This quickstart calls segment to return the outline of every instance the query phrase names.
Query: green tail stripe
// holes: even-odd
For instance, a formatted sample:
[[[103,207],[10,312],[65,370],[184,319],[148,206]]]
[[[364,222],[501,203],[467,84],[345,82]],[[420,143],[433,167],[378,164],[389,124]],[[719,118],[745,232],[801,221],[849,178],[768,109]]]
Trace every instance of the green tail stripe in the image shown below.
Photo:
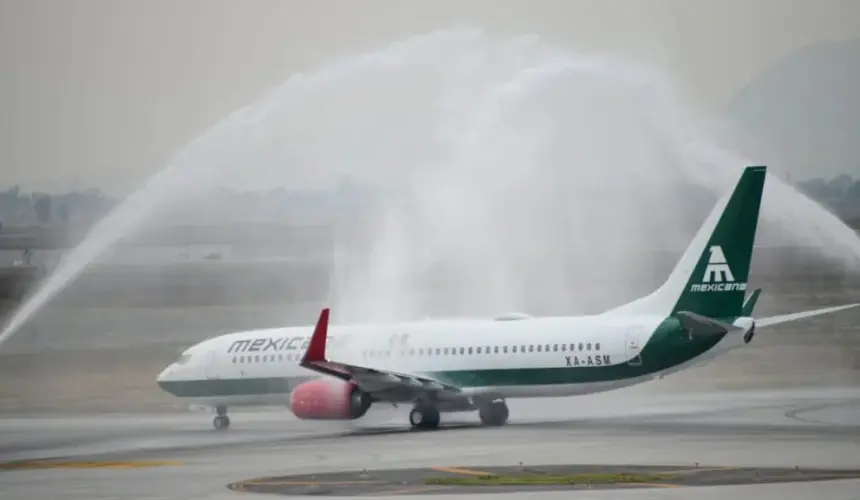
[[[689,311],[715,318],[733,318],[742,315],[746,286],[748,279],[766,173],[766,166],[746,167],[727,203],[695,267],[672,312]]]
[[[763,289],[759,288],[754,290],[750,296],[746,300],[743,306],[742,311],[742,316],[747,317],[751,317],[758,299],[762,290]]]

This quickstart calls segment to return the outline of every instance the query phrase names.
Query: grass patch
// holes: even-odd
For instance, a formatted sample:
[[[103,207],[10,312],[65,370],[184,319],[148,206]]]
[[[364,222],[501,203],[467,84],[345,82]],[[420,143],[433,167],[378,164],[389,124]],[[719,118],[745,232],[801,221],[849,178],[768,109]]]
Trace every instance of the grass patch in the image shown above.
[[[541,473],[529,473],[525,474],[509,474],[478,476],[454,477],[433,477],[425,479],[426,485],[475,486],[496,486],[585,485],[665,482],[673,478],[673,475],[665,474],[595,473],[577,473],[563,474]]]

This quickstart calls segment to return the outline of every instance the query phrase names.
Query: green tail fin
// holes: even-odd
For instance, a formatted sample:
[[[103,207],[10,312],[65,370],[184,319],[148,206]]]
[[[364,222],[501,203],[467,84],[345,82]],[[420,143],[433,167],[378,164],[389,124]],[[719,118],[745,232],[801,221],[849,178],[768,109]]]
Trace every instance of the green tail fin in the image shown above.
[[[761,288],[756,288],[752,293],[746,300],[742,308],[741,316],[747,317],[751,317],[758,299],[762,290]]]
[[[673,309],[672,314],[681,311],[689,311],[713,318],[731,318],[741,316],[743,309],[745,292],[748,279],[766,173],[766,166],[753,166],[745,169],[729,198],[705,245],[698,249],[700,254]],[[693,250],[695,244],[696,240],[689,250]]]
[[[742,314],[746,287],[757,226],[766,173],[766,166],[751,166],[745,168],[734,189],[720,198],[664,284],[651,294],[605,312],[605,314],[626,315],[649,315],[670,316],[684,310],[713,318],[735,318]]]

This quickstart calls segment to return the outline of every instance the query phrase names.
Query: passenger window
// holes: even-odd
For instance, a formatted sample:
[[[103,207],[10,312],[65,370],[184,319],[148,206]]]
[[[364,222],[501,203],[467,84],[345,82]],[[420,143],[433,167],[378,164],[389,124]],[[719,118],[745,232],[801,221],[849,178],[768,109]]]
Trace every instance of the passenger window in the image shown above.
[[[499,353],[499,346],[494,346],[494,353],[497,354]]]
[[[482,348],[481,347],[477,347],[476,349],[476,353],[479,354],[483,353],[482,352]]]
[[[415,351],[414,349],[410,349],[409,352],[409,356],[413,356],[415,355]]]
[[[534,345],[529,345],[529,352],[533,352],[534,350]]]
[[[595,346],[595,350],[599,351],[600,349],[600,343],[596,343]]]
[[[586,345],[588,351],[591,351],[592,345],[591,343],[588,343],[587,346]]]
[[[503,353],[507,353],[508,351],[508,346],[503,346],[502,351],[503,349]],[[515,353],[515,346],[514,348],[513,347]]]
[[[465,348],[461,347],[460,346],[459,351],[460,355],[464,355],[465,353]]]
[[[255,356],[255,357],[254,361],[258,363],[260,362],[260,356],[259,355]]]
[[[473,349],[474,348],[470,347],[468,349],[468,353],[470,356],[473,352]]]
[[[541,348],[542,346],[541,345],[537,345],[537,352],[541,352],[542,349]]]
[[[561,347],[562,352],[566,352],[567,348],[567,345],[566,344],[562,344]]]
[[[583,345],[584,344],[580,343],[578,345],[578,350],[581,351],[583,350]]]
[[[512,352],[515,353],[517,352],[517,346],[512,346]]]

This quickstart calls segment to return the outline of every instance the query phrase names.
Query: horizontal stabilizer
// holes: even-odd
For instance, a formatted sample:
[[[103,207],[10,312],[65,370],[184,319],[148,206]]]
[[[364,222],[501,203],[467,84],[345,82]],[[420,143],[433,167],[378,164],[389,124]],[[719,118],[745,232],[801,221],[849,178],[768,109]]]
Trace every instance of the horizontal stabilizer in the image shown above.
[[[693,336],[709,336],[726,334],[728,332],[741,329],[739,327],[698,314],[688,311],[680,311],[677,315],[683,327]]]
[[[860,305],[859,303],[850,304],[830,307],[781,315],[764,318],[756,319],[756,325],[759,327],[771,326],[779,324],[803,319],[847,309]]]

